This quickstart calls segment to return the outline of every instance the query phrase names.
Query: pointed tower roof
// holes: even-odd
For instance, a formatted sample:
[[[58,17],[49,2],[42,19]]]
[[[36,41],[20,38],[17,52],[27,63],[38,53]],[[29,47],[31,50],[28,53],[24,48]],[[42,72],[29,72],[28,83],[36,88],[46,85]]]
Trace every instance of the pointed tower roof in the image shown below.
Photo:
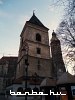
[[[54,41],[58,42],[56,41],[60,42],[60,41],[57,37],[56,33],[55,33],[53,29],[52,35],[51,42],[56,42]]]
[[[47,30],[48,32],[49,29],[43,25],[41,21],[36,17],[34,11],[33,14],[29,21],[26,21],[26,23],[30,23],[31,24],[36,25]],[[25,24],[22,31],[20,36],[24,33],[26,26],[26,24]]]
[[[52,78],[47,78],[49,77],[45,78],[42,82],[40,86],[42,87],[47,86],[56,86],[56,80]]]
[[[70,74],[71,73],[66,72],[64,73],[63,74],[63,75],[59,77],[58,82],[57,80],[57,84],[66,84],[71,83],[75,83],[75,76]]]
[[[26,22],[28,22],[39,26],[44,28],[48,29],[48,28],[44,26],[40,20],[36,17],[34,11],[33,14],[29,21]]]
[[[55,36],[56,38],[56,34],[53,29],[52,36]]]

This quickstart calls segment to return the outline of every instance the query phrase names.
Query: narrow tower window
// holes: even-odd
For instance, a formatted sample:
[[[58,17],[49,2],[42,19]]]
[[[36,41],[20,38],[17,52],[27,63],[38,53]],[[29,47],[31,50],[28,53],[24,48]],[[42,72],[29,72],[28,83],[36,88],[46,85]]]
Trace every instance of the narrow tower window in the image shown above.
[[[36,40],[41,42],[41,36],[38,32],[36,35]]]
[[[37,48],[37,54],[41,54],[41,48]]]
[[[40,59],[38,59],[38,62],[37,67],[39,71],[41,66],[40,63]]]

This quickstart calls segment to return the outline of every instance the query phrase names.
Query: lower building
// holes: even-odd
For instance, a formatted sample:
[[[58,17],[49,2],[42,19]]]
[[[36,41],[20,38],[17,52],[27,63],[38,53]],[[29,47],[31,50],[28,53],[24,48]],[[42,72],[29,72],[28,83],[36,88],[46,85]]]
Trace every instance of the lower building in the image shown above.
[[[16,69],[17,65],[17,61],[18,57],[16,57],[10,56],[12,57],[3,56],[0,60],[0,93],[4,93],[6,88],[6,86],[10,85],[14,79],[15,77]]]

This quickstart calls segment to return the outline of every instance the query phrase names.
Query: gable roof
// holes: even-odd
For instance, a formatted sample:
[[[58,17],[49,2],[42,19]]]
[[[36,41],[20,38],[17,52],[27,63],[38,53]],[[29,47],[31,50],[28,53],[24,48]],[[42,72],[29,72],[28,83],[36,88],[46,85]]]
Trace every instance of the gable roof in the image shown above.
[[[42,87],[47,86],[56,86],[56,80],[52,78],[47,78],[49,77],[45,78],[42,82],[40,86]]]
[[[14,56],[9,56],[11,57],[7,56],[3,56],[0,60],[0,66],[2,63],[2,65],[7,63],[5,62],[9,62],[13,63],[15,60],[17,63],[18,57]]]
[[[64,84],[71,83],[75,83],[75,76],[74,76],[67,72],[66,72],[61,75],[63,76],[60,76],[57,82],[57,84]]]
[[[46,29],[48,32],[49,29],[43,25],[41,21],[36,17],[34,13],[33,14],[29,21],[26,21],[26,23],[30,23],[34,25],[40,26],[42,28]],[[24,34],[26,24],[25,24],[22,31],[20,36],[22,36],[23,32]]]
[[[48,29],[48,28],[44,26],[40,20],[36,17],[34,13],[33,12],[33,16],[29,19],[31,20],[27,21],[28,22],[39,26],[44,28]]]

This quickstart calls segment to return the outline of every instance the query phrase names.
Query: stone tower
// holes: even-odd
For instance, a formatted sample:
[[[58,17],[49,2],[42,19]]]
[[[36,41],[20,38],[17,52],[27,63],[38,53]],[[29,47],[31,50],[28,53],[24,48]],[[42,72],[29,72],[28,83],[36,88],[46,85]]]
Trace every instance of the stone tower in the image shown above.
[[[62,73],[66,71],[65,66],[63,61],[62,56],[61,48],[60,41],[57,37],[55,32],[53,30],[51,41],[51,45],[50,43],[51,47],[52,61],[52,69],[53,75],[56,79],[57,78],[61,75],[62,75]]]
[[[33,14],[29,21],[26,21],[26,24],[25,24],[20,36],[20,45],[18,59],[18,63],[16,75],[16,79],[18,80],[20,80],[18,79],[23,80],[23,78],[25,75],[25,55],[24,57],[25,53],[23,51],[22,53],[22,48],[25,43],[27,43],[29,47],[28,56],[28,60],[29,64],[28,69],[28,76],[31,77],[34,73],[38,73],[36,74],[43,78],[48,77],[52,76],[51,75],[51,64],[50,51],[49,40],[48,31],[49,29],[42,24],[40,20],[36,17],[34,13]]]

